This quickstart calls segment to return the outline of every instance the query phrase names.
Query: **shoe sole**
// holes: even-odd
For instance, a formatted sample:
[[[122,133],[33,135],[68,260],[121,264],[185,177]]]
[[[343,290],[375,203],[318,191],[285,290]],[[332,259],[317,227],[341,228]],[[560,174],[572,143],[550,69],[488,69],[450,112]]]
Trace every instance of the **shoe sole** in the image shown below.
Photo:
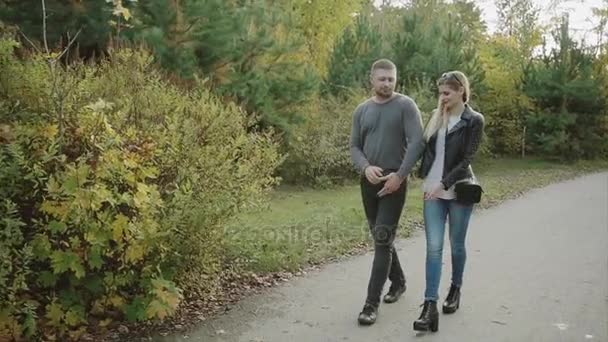
[[[359,325],[370,326],[368,325],[373,325],[375,323],[375,319],[374,321],[370,321],[362,320],[358,319],[358,320]]]
[[[384,299],[383,302],[387,304],[390,304],[398,302],[401,296],[397,297],[396,299],[392,300],[388,300]]]
[[[396,299],[392,301],[387,301],[385,296],[385,298],[383,298],[383,302],[389,304],[395,303],[405,294],[406,290],[405,290],[399,294],[396,298]]]
[[[415,321],[413,325],[413,330],[417,331],[426,332],[430,331],[433,332],[437,332],[439,323],[438,320],[434,322],[433,322],[429,325],[417,325]]]
[[[451,308],[443,306],[442,308],[442,312],[445,314],[451,314],[456,312],[459,308],[459,303],[455,308]]]

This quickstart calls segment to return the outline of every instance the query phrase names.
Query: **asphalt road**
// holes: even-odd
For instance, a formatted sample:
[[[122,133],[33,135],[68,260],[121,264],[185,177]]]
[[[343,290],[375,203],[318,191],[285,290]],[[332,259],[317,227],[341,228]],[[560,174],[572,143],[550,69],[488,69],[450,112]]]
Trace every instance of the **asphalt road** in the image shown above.
[[[440,315],[439,331],[435,333],[418,333],[412,330],[412,323],[418,316],[423,299],[424,279],[425,238],[421,231],[412,238],[398,241],[398,251],[408,279],[408,290],[398,303],[381,305],[377,323],[369,327],[359,327],[356,320],[364,299],[373,255],[368,254],[325,266],[320,270],[292,280],[286,284],[245,300],[229,313],[205,323],[194,331],[164,338],[157,341],[194,341],[217,342],[230,341],[303,342],[338,341],[473,341],[554,342],[595,341],[608,342],[608,173],[598,173],[533,191],[518,199],[509,201],[491,209],[475,212],[470,223],[467,246],[468,255],[460,310],[452,315]],[[440,296],[445,296],[448,288],[450,271],[449,244],[446,238],[443,273]]]

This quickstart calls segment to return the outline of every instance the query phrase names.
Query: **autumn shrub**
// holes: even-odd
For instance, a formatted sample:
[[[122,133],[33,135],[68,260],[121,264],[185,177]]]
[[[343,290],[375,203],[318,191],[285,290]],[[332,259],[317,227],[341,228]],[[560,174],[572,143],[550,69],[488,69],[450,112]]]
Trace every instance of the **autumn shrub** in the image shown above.
[[[289,183],[305,184],[319,186],[325,186],[338,183],[353,177],[356,173],[350,159],[349,144],[352,121],[352,114],[359,103],[364,100],[367,96],[363,90],[354,90],[344,98],[332,97],[330,96],[308,103],[306,121],[293,129],[288,146],[288,155],[281,169],[281,176]]]
[[[166,82],[145,51],[125,49],[113,52],[109,60],[97,65],[77,65],[66,67],[54,64],[48,56],[33,55],[21,61],[14,56],[15,41],[1,40],[0,45],[0,292],[0,339],[28,340],[37,337],[60,340],[77,339],[91,326],[105,327],[114,320],[136,320],[162,319],[175,312],[185,292],[210,293],[215,290],[224,260],[222,223],[240,209],[258,204],[276,180],[272,175],[281,160],[272,132],[257,132],[251,128],[253,120],[235,106],[224,104],[201,85],[192,90],[183,90]]]

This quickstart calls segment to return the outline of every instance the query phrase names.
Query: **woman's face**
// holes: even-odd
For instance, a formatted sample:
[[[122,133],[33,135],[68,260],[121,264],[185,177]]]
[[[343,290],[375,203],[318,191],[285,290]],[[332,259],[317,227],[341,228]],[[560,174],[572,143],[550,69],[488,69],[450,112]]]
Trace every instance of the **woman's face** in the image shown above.
[[[464,103],[463,102],[464,87],[459,87],[459,89],[454,89],[455,87],[448,85],[443,84],[438,87],[439,93],[439,98],[440,102],[444,109],[444,110],[448,110],[455,107],[456,105]]]

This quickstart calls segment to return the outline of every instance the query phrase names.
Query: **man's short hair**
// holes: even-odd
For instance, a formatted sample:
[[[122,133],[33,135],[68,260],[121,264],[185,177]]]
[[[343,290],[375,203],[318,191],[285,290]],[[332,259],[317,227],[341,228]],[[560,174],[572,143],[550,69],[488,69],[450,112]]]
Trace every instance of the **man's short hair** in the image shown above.
[[[388,70],[396,70],[396,68],[395,64],[391,61],[387,59],[379,59],[372,64],[371,71],[370,73],[373,74],[375,70],[379,69]]]

